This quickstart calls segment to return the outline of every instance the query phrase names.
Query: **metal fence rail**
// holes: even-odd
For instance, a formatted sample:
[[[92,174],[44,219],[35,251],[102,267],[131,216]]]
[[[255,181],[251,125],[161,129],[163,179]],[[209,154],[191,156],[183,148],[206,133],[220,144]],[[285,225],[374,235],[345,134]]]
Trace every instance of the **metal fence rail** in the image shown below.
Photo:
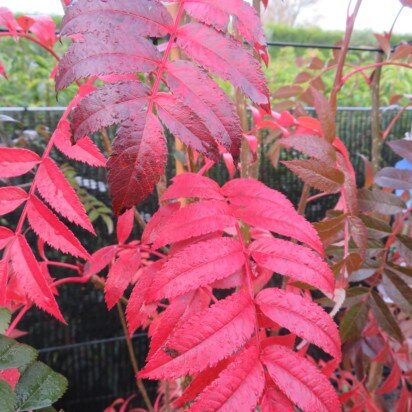
[[[64,326],[38,310],[31,311],[23,320],[21,328],[30,332],[22,340],[40,349],[40,358],[69,379],[70,388],[59,405],[67,412],[82,411],[100,411],[118,397],[126,397],[134,391],[134,380],[120,323],[114,311],[108,312],[101,292],[94,289],[92,285],[63,285],[60,291],[59,302],[69,326]],[[358,184],[363,181],[363,164],[360,155],[371,156],[370,108],[345,108],[338,109],[337,118],[337,132],[348,147],[353,162],[358,175]],[[53,132],[64,108],[11,108],[0,108],[0,113],[15,118],[20,124],[12,123],[3,125],[5,133],[17,135],[22,130],[33,130],[39,125],[45,125]],[[296,204],[300,195],[302,184],[295,176],[282,166],[275,170],[266,155],[266,145],[262,145],[262,160],[260,170],[260,179],[269,186],[282,191]],[[78,172],[79,182],[95,196],[106,203],[111,202],[106,191],[101,189],[101,184],[105,184],[105,170],[88,167],[83,164],[69,161]],[[412,131],[412,110],[405,110],[388,139],[401,138]],[[332,196],[307,207],[307,216],[314,220],[320,219],[328,208],[333,207],[335,200]],[[143,365],[147,350],[147,340],[145,334],[138,334],[133,339],[139,363]],[[388,125],[397,112],[399,108],[381,108],[382,127]],[[157,199],[153,195],[140,208],[141,212],[151,216],[157,208]],[[391,165],[399,158],[384,145],[382,156],[382,166]],[[227,180],[227,172],[221,164],[212,169],[211,176],[221,183]],[[103,239],[85,237],[83,240],[89,250],[95,250],[103,244]],[[174,173],[174,157],[170,154],[166,175],[170,179]],[[173,140],[169,139],[170,151],[173,154]],[[152,385],[149,389],[154,396],[156,387]],[[281,157],[291,156],[285,152]],[[59,276],[65,276],[65,272],[60,272]]]

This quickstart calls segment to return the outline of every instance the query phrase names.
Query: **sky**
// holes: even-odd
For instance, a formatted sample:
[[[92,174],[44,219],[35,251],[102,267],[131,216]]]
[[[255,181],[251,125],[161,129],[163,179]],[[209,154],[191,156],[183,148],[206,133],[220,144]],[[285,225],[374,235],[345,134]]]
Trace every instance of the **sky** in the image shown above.
[[[400,4],[399,0],[363,0],[362,5],[356,26],[357,29],[371,29],[376,32],[390,31],[389,30],[395,17],[400,8]],[[326,29],[343,30],[345,25],[346,8],[348,4],[348,0],[319,0],[317,5],[306,9],[300,17],[298,23],[303,24],[306,22],[314,22],[322,28]],[[0,6],[4,6],[9,8],[14,12],[36,13],[43,14],[62,14],[62,8],[59,0],[0,0]],[[405,8],[395,27],[395,32],[407,34],[412,34],[412,9]]]

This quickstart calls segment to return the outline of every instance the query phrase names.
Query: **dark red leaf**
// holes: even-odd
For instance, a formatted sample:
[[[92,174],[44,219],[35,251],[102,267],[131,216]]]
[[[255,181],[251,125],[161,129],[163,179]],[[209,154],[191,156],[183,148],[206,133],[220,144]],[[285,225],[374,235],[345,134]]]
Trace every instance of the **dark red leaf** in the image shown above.
[[[166,141],[163,133],[163,129],[158,120],[153,114],[148,114],[146,118],[141,117],[132,123],[125,122],[119,130],[113,146],[113,152],[107,164],[108,170],[108,179],[110,191],[113,199],[113,209],[116,214],[120,214],[145,199],[153,190],[153,188],[163,174],[167,156],[167,150]]]
[[[14,232],[7,228],[2,226],[0,226],[0,250],[1,250],[6,247],[14,236],[15,235]]]

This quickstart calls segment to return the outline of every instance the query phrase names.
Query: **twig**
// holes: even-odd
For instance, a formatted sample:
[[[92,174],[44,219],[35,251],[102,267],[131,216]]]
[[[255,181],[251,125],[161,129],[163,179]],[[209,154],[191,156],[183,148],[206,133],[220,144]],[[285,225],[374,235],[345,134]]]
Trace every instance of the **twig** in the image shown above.
[[[147,408],[149,412],[154,412],[154,409],[147,392],[145,387],[142,381],[138,376],[139,369],[137,359],[134,350],[133,345],[127,326],[126,320],[124,314],[123,309],[120,303],[117,303],[117,308],[123,331],[125,337],[129,355],[130,360],[136,379],[136,384],[142,396]]]

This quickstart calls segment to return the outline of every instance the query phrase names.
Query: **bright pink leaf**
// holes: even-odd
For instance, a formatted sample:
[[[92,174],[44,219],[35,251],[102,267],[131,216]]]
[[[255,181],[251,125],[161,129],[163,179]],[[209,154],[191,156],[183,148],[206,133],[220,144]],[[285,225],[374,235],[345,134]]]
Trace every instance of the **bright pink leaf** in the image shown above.
[[[140,376],[151,379],[176,378],[197,372],[214,365],[219,361],[230,355],[243,346],[253,333],[255,325],[255,310],[249,294],[244,291],[240,291],[223,300],[218,302],[209,308],[191,317],[180,327],[175,329],[163,346],[163,351],[158,351],[149,361],[145,368],[140,372]]]
[[[180,251],[174,255],[165,263],[160,272],[156,276],[147,296],[148,301],[155,301],[164,298],[170,299],[229,276],[241,269],[245,262],[242,246],[238,241],[223,237],[209,240],[208,241],[196,243]]]
[[[340,411],[341,407],[336,392],[326,377],[309,361],[286,347],[273,345],[264,349],[261,358],[269,373],[276,384],[295,404],[305,412],[333,412]]]
[[[190,408],[190,412],[197,412],[217,410],[223,412],[230,412],[240,410],[247,412],[254,411],[256,406],[265,387],[265,373],[262,365],[259,359],[259,351],[256,346],[252,346],[236,356],[226,369],[221,372],[218,378],[207,387],[196,399]]]
[[[73,146],[71,140],[70,124],[67,120],[61,120],[54,134],[54,143],[57,149],[69,158],[86,163],[91,166],[100,167],[104,167],[106,164],[106,159],[90,138],[86,136],[78,140]]]
[[[30,299],[39,307],[52,315],[62,322],[65,322],[43,273],[31,249],[26,240],[22,235],[18,235],[12,245],[11,250],[11,260],[13,268],[22,287],[22,288]]]
[[[110,268],[105,286],[105,298],[109,311],[116,304],[123,295],[127,287],[131,282],[135,273],[138,271],[141,265],[141,260],[140,251],[131,249],[130,250],[126,250],[119,253],[117,258]]]
[[[131,294],[126,310],[126,317],[130,334],[133,334],[135,330],[142,326],[148,317],[148,312],[145,307],[145,300],[147,291],[151,284],[155,275],[161,267],[162,262],[158,261],[145,269],[140,276],[135,285]]]
[[[292,204],[283,194],[267,187],[262,183],[253,179],[236,179],[227,183],[222,189],[223,193],[228,197],[235,215],[247,224],[275,232],[281,235],[291,237],[304,243],[310,246],[322,255],[324,254],[323,246],[315,229],[306,219],[297,213]]]
[[[272,382],[268,383],[263,396],[261,403],[261,412],[271,412],[275,411],[288,412],[296,412],[293,404]]]
[[[211,179],[195,173],[183,173],[173,177],[171,185],[162,196],[161,201],[183,198],[195,198],[213,200],[224,200],[224,198],[217,183]]]
[[[332,271],[319,255],[307,248],[281,239],[266,237],[255,241],[250,245],[251,255],[258,265],[277,273],[290,277],[294,280],[300,281],[308,284],[326,292],[333,293],[335,281]]]
[[[133,229],[134,223],[135,213],[135,209],[133,208],[118,217],[116,228],[117,237],[119,244],[124,244],[130,236]]]
[[[48,207],[35,196],[31,196],[27,205],[27,215],[30,225],[37,235],[48,244],[54,248],[63,252],[64,253],[68,253],[76,257],[81,257],[87,260],[90,256],[75,236],[58,218]]]
[[[22,204],[26,199],[27,201],[28,196],[27,192],[20,188],[12,186],[6,187],[0,187],[0,215],[4,215],[14,210]]]
[[[164,222],[162,227],[160,227],[153,247],[158,248],[173,243],[232,227],[236,224],[236,220],[231,214],[230,208],[226,203],[217,201],[201,201],[203,202],[194,203],[178,210]]]
[[[0,150],[0,178],[5,178],[16,177],[24,174],[31,170],[35,166],[40,162],[40,157],[36,153],[26,149],[14,148],[6,148],[2,147]]]
[[[12,238],[14,237],[14,232],[7,228],[2,226],[0,226],[0,250],[7,246]]]
[[[84,274],[88,276],[96,275],[98,273],[111,263],[115,257],[117,252],[117,245],[113,245],[104,247],[93,253],[86,263],[84,267]]]
[[[298,336],[316,345],[338,360],[341,358],[341,354],[339,332],[337,326],[330,316],[319,306],[313,302],[300,296],[280,289],[272,288],[268,288],[260,292],[256,298],[256,302],[262,311],[264,315],[281,326],[286,328]]]
[[[8,8],[4,7],[0,7],[0,26],[6,27],[13,35],[15,35],[19,29],[19,26],[14,16]]]
[[[40,194],[49,204],[52,208],[70,221],[80,226],[94,234],[96,234],[83,206],[75,191],[57,165],[49,158],[45,158],[42,162],[37,173],[36,186]]]

